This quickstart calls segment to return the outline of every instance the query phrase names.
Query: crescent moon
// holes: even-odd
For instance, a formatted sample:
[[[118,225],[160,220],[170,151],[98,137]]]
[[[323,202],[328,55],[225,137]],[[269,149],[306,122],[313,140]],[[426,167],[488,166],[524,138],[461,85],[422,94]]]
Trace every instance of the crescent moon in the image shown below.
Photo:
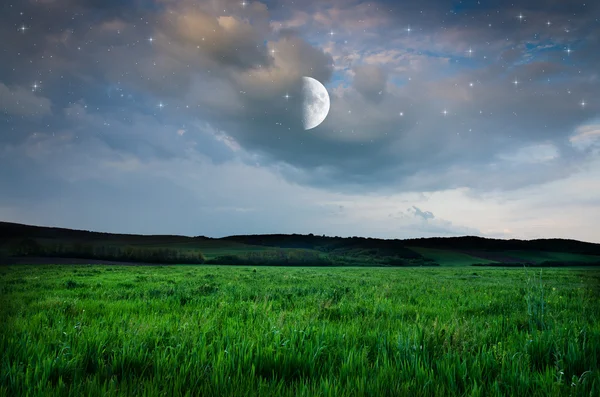
[[[302,121],[304,129],[307,130],[314,128],[321,124],[327,116],[330,108],[330,99],[327,90],[318,80],[308,77],[303,77],[302,90],[302,103],[303,101]]]

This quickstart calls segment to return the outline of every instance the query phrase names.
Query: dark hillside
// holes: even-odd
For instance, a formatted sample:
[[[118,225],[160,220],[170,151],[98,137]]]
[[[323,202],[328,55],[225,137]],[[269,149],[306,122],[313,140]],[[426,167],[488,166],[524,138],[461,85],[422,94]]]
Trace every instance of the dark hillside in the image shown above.
[[[417,247],[471,251],[481,250],[488,251],[502,251],[533,250],[555,252],[564,252],[591,255],[600,255],[600,244],[587,243],[575,240],[556,239],[521,240],[513,239],[509,240],[491,239],[473,236],[467,236],[463,237],[431,238],[425,238],[402,240],[406,246]]]
[[[210,239],[202,236],[196,237],[181,236],[173,235],[150,235],[120,234],[79,230],[63,228],[26,225],[6,222],[0,222],[0,240],[32,238],[37,239],[69,239],[82,241],[89,240],[102,240],[147,241],[159,241],[163,243],[193,241],[195,240]]]
[[[300,235],[296,234],[286,235],[273,234],[275,235],[260,235],[234,236],[226,237],[222,239],[252,245],[256,245],[285,248],[296,248],[313,249],[321,251],[340,254],[349,253],[385,256],[396,256],[404,258],[419,258],[422,256],[406,247],[402,240],[388,240],[358,237],[345,238],[311,235]]]
[[[462,237],[409,239],[405,240],[352,237],[347,238],[296,234],[240,235],[218,238],[165,235],[145,235],[117,234],[25,225],[5,222],[0,222],[0,256],[42,256],[82,258],[105,260],[142,260],[146,262],[184,263],[208,263],[223,264],[315,265],[426,266],[436,265],[505,264],[519,264],[524,263],[562,266],[574,263],[593,265],[600,261],[600,245],[572,240],[557,239],[523,240],[501,240],[470,236]]]

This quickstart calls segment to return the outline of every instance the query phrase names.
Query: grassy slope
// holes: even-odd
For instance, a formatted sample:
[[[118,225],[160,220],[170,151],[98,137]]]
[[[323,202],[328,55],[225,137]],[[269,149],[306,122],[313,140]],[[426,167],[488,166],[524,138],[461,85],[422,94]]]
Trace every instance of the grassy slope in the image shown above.
[[[408,247],[417,252],[426,258],[431,259],[440,264],[440,266],[469,266],[473,264],[486,263],[497,263],[494,261],[480,258],[466,254],[449,250],[429,248],[413,247]]]
[[[419,253],[426,258],[434,260],[442,266],[467,266],[475,264],[499,263],[499,261],[488,259],[490,257],[500,256],[512,258],[526,262],[531,262],[538,263],[548,261],[581,262],[582,264],[589,263],[596,263],[600,262],[600,256],[579,254],[564,252],[555,252],[512,250],[500,252],[496,251],[482,252],[480,258],[475,251],[468,254],[448,249],[442,249],[415,247],[409,247],[413,250]]]
[[[511,251],[507,253],[514,257],[530,261],[537,263],[547,261],[555,261],[578,262],[589,263],[600,262],[600,256],[591,255],[575,254],[564,252],[553,252],[531,251]]]
[[[600,339],[599,268],[580,271],[561,269],[543,270],[543,297],[534,273],[520,270],[459,268],[397,269],[324,268],[318,269],[261,268],[255,273],[250,268],[203,266],[144,267],[76,266],[0,267],[0,396],[183,395],[187,392],[208,396],[255,395],[311,396],[390,395],[431,396],[585,396],[600,395]],[[538,311],[544,301],[544,317]]]

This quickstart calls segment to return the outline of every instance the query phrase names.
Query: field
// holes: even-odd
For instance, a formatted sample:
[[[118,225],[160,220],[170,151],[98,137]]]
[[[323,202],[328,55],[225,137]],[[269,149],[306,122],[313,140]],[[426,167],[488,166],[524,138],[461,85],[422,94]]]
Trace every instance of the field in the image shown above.
[[[0,267],[0,339],[1,361],[0,396],[42,395],[184,395],[217,396],[271,395],[306,396],[448,396],[595,396],[600,395],[600,268],[578,268],[545,270],[455,267],[419,268],[313,268],[202,266],[107,266],[22,265]]]

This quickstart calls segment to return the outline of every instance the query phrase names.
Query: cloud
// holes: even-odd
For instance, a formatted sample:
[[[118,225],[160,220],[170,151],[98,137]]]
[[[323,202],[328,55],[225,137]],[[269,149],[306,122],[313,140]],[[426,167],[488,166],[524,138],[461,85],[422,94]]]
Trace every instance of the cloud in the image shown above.
[[[22,87],[16,87],[10,88],[6,85],[0,82],[0,108],[5,113],[12,115],[34,117],[38,117],[50,114],[51,112],[51,101],[48,99],[37,95],[30,90]]]
[[[208,10],[204,11],[193,3],[183,2],[169,4],[162,18],[160,33],[165,35],[162,45],[167,47],[175,42],[190,52],[194,51],[208,57],[214,62],[223,66],[244,69],[250,68],[260,65],[268,65],[270,60],[266,48],[263,43],[265,35],[269,33],[268,14],[266,6],[258,2],[253,2],[251,7],[243,16],[233,15],[221,15],[212,13]]]
[[[574,134],[569,137],[569,141],[573,147],[579,150],[585,150],[595,146],[600,145],[600,124],[590,124],[581,126],[576,129]]]
[[[413,212],[415,217],[417,217],[421,218],[426,221],[429,219],[433,219],[436,217],[429,211],[423,211],[417,207],[413,205],[412,210]]]
[[[522,147],[513,152],[499,154],[499,158],[506,161],[519,164],[536,163],[544,163],[556,159],[560,156],[558,149],[555,145],[547,143],[541,143],[543,144],[538,144]]]
[[[539,142],[556,148],[562,155],[553,160],[566,165],[570,160],[561,147],[566,135],[598,110],[592,102],[583,112],[574,112],[578,99],[565,106],[566,91],[588,96],[599,89],[599,82],[560,78],[575,71],[575,67],[551,57],[522,63],[524,54],[545,51],[561,52],[547,40],[569,36],[545,31],[535,41],[513,31],[515,25],[526,31],[534,30],[529,21],[519,23],[513,15],[505,28],[499,21],[508,17],[511,9],[487,17],[488,11],[469,11],[488,19],[493,26],[464,26],[460,12],[445,29],[439,29],[440,5],[433,2],[425,16],[414,2],[400,8],[386,2],[362,3],[339,1],[325,7],[313,1],[288,11],[253,1],[244,7],[234,0],[222,3],[162,1],[159,6],[131,8],[129,2],[111,9],[96,22],[98,28],[68,38],[70,51],[59,52],[52,62],[79,76],[81,83],[94,86],[108,80],[132,98],[130,104],[115,104],[113,97],[104,99],[103,108],[115,112],[120,106],[155,107],[158,102],[167,103],[160,116],[189,123],[207,123],[222,136],[230,151],[257,154],[264,165],[286,169],[286,176],[304,184],[350,189],[395,187],[399,192],[422,187],[442,189],[457,186],[480,187],[482,175],[474,170],[494,170],[496,187],[506,189],[543,180],[526,171],[518,178],[497,168],[496,159],[537,158],[530,153]],[[322,125],[308,133],[300,127],[300,82],[303,75],[315,77],[327,85],[332,99],[330,114]],[[112,145],[133,144],[138,135],[127,132],[109,135],[104,139]],[[157,134],[139,144],[148,155],[165,156],[164,145],[150,142]],[[72,50],[81,46],[86,50],[78,65],[73,65]],[[156,21],[132,30],[130,24],[135,18]],[[405,22],[418,15],[419,21],[408,34]],[[313,35],[316,26],[327,27],[333,34]],[[582,30],[588,21],[582,16],[571,21]],[[476,55],[470,60],[465,51],[472,46]],[[349,23],[350,15],[358,16],[355,24]],[[94,2],[81,7],[102,7]],[[517,88],[512,82],[516,77],[521,83]],[[89,50],[85,43],[96,43]],[[505,53],[499,64],[498,53]],[[123,13],[128,8],[136,13]],[[552,86],[548,80],[558,79]]]
[[[374,65],[366,64],[364,65],[356,66],[354,70],[353,87],[364,97],[374,102],[380,102],[383,96],[385,89],[387,78],[385,71],[381,67]]]

